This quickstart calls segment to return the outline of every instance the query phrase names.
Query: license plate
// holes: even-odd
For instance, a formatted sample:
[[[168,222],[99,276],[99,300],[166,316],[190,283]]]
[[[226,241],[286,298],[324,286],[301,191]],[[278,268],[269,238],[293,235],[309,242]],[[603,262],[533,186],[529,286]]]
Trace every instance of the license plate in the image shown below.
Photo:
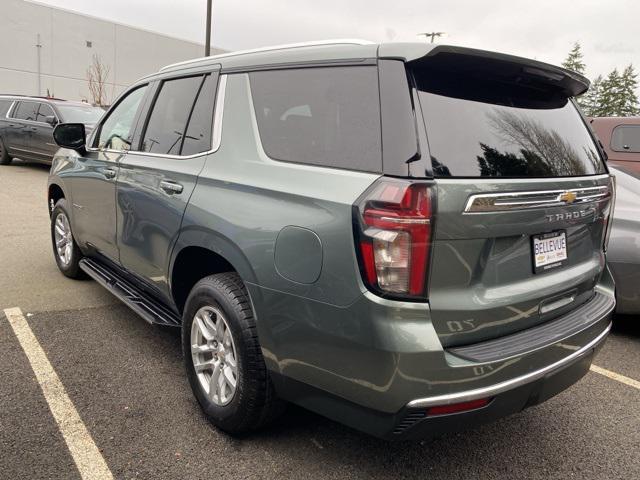
[[[567,244],[565,231],[558,231],[549,233],[532,236],[532,246],[534,273],[538,273],[562,266],[567,259]]]

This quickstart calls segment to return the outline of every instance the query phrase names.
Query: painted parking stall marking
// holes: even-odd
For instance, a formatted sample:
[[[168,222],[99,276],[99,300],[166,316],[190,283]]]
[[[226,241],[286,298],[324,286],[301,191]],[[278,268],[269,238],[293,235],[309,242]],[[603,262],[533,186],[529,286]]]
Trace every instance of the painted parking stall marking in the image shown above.
[[[593,365],[589,368],[594,372],[597,373],[639,390],[640,390],[640,381],[635,380],[633,379],[617,373],[603,368],[595,365]]]
[[[19,308],[12,308],[3,310],[21,346],[27,357],[50,409],[82,478],[89,480],[112,480],[113,476],[99,450],[67,394],[63,385]]]

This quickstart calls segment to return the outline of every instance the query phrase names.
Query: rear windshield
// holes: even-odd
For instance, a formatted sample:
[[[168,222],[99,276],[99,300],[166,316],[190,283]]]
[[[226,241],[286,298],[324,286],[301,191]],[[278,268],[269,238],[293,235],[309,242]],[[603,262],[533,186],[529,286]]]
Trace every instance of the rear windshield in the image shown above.
[[[62,116],[62,120],[66,123],[82,123],[88,125],[94,125],[102,116],[105,112],[102,108],[98,107],[89,106],[64,105],[58,104],[57,107]]]
[[[10,106],[11,106],[12,102],[11,100],[0,100],[0,117],[2,117],[6,116]]]
[[[573,103],[559,93],[519,86],[515,84],[466,78],[459,74],[449,74],[441,71],[430,75],[425,70],[414,72],[427,131],[434,175],[440,177],[559,177],[592,175],[606,172],[605,168],[593,140]]]

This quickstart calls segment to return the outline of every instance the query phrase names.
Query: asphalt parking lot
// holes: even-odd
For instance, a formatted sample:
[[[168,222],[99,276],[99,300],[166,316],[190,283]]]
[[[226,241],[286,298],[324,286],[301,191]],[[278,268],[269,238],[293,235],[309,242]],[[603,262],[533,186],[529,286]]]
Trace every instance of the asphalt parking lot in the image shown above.
[[[640,478],[640,317],[616,317],[613,332],[595,362],[604,371],[589,373],[581,382],[549,401],[493,424],[430,441],[390,443],[373,438],[292,406],[273,429],[239,439],[228,437],[211,426],[201,413],[184,376],[178,332],[150,326],[93,281],[72,281],[59,274],[51,251],[45,192],[48,167],[18,163],[0,167],[0,353],[0,479],[70,478],[82,478],[27,354],[3,311],[19,307],[90,437],[114,478],[430,478],[505,478]]]

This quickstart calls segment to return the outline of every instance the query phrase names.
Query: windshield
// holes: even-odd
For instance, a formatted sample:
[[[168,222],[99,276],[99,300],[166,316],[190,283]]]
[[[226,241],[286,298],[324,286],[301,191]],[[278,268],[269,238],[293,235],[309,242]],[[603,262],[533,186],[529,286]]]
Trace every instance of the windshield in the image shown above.
[[[605,167],[593,140],[573,103],[558,93],[476,78],[470,79],[440,71],[431,76],[425,71],[416,71],[416,77],[420,101],[424,114],[434,174],[440,177],[562,177],[600,174],[605,172]]]
[[[80,123],[92,125],[96,123],[104,113],[104,111],[101,107],[70,105],[62,105],[58,104],[57,107],[62,117],[62,121],[65,123]]]

